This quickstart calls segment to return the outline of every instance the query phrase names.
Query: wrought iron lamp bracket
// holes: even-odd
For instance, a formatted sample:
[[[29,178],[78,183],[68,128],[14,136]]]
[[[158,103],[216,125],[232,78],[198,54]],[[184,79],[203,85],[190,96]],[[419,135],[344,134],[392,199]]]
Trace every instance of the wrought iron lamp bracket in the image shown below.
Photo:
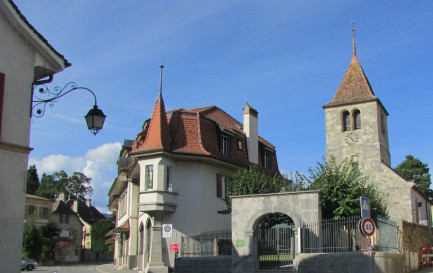
[[[53,107],[55,102],[60,98],[76,90],[85,90],[90,92],[93,96],[95,101],[94,106],[97,106],[97,101],[96,96],[93,91],[85,87],[78,87],[75,82],[68,82],[63,88],[56,86],[51,90],[47,85],[43,84],[34,84],[32,91],[32,106],[30,115],[39,118],[44,116],[47,105]]]

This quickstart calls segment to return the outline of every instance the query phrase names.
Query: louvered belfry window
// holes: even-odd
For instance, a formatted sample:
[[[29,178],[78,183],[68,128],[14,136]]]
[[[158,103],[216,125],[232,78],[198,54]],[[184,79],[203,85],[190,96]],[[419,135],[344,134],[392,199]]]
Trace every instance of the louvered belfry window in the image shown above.
[[[360,129],[361,129],[361,114],[359,110],[355,110],[353,113],[354,127],[355,130]]]
[[[348,111],[344,111],[342,115],[342,126],[343,131],[349,131],[351,130],[350,113]]]

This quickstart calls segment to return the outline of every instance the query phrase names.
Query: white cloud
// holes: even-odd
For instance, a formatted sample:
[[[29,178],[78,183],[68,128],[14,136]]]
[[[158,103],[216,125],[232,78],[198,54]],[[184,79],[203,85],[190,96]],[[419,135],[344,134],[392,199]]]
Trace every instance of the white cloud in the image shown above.
[[[113,180],[116,175],[117,167],[116,161],[122,145],[118,142],[115,143],[107,143],[86,152],[86,154],[80,157],[72,158],[68,156],[57,154],[47,156],[41,159],[31,158],[29,160],[29,165],[36,165],[40,178],[43,173],[51,174],[57,171],[64,170],[68,175],[72,175],[73,172],[83,172],[87,177],[92,178],[91,184],[94,191],[91,197],[92,201],[98,209],[101,208],[100,212],[109,213],[105,206],[108,202],[108,198],[107,194]]]

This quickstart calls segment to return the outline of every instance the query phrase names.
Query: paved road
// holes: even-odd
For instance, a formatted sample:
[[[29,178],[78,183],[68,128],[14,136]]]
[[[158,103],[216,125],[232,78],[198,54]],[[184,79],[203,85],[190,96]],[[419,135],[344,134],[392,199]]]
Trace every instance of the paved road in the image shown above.
[[[34,270],[35,273],[41,272],[50,273],[81,273],[85,272],[104,273],[138,273],[138,270],[129,270],[123,269],[121,270],[114,268],[113,263],[102,263],[88,263],[70,264],[51,266],[41,266]]]

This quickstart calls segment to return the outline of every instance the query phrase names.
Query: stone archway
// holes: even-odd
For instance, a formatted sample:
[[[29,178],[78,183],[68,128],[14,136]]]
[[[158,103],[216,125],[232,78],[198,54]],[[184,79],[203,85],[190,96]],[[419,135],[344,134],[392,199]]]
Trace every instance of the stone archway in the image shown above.
[[[232,201],[232,238],[233,244],[232,265],[232,273],[254,272],[258,270],[256,260],[256,249],[254,239],[254,229],[261,220],[264,215],[275,213],[281,213],[287,215],[293,220],[295,233],[295,251],[298,252],[299,246],[298,230],[302,225],[302,223],[319,221],[321,218],[319,191],[307,191],[305,192],[283,193],[236,196],[231,197]]]

